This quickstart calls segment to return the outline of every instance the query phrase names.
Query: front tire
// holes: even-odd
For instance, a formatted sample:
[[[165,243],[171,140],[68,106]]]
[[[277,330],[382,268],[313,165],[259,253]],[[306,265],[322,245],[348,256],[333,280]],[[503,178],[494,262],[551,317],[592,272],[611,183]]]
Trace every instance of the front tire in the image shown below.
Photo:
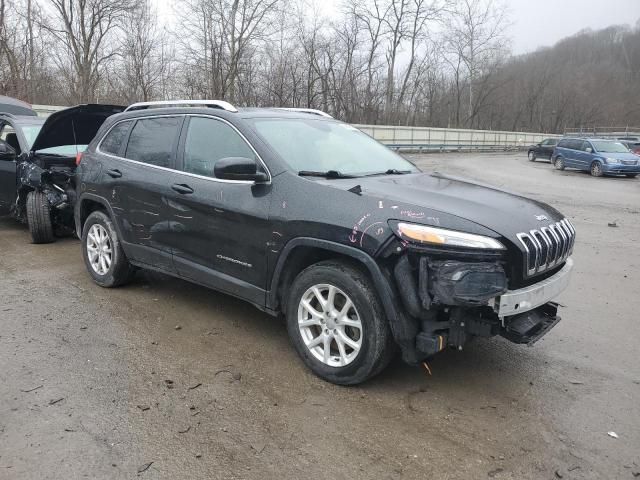
[[[374,376],[387,366],[396,350],[384,310],[370,279],[358,269],[346,263],[335,261],[325,261],[309,267],[300,273],[293,282],[286,306],[286,317],[289,336],[295,348],[305,364],[314,374],[329,382],[342,385],[353,385],[361,383]]]
[[[602,165],[597,161],[596,161],[592,163],[590,170],[591,175],[594,177],[602,177],[603,175]]]
[[[528,154],[528,160],[532,162],[536,161],[536,155],[534,151],[529,151]]]
[[[50,207],[47,197],[44,193],[37,191],[32,191],[27,194],[26,205],[27,222],[32,239],[32,243],[39,244],[51,243],[55,241],[54,231]]]
[[[554,162],[554,166],[556,169],[561,171],[565,169],[564,159],[562,157],[558,156],[555,160]]]
[[[103,211],[93,211],[84,223],[82,237],[82,250],[85,266],[95,282],[99,285],[107,288],[120,286],[130,281],[136,271],[129,262],[123,250],[116,230],[110,218]]]

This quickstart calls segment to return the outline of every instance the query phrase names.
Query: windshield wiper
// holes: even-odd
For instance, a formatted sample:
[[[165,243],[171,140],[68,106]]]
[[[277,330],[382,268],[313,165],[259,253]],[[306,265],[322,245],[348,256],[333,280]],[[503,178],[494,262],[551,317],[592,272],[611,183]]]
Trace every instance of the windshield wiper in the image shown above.
[[[298,176],[302,176],[321,177],[330,179],[345,178],[357,178],[352,175],[347,175],[340,172],[336,170],[330,170],[322,172],[320,171],[303,171],[298,171]]]
[[[402,175],[412,173],[414,172],[410,170],[389,169],[383,172],[376,172],[364,175],[365,176],[369,176],[388,175]]]

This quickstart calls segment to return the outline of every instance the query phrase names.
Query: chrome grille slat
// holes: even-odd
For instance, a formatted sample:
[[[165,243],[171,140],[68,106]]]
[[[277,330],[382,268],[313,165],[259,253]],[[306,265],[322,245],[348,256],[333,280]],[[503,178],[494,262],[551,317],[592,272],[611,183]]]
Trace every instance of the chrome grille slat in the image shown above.
[[[524,263],[526,276],[531,276],[543,272],[559,265],[565,261],[572,254],[575,243],[576,232],[574,227],[566,218],[560,221],[541,228],[517,234],[517,237],[525,251],[525,256]]]

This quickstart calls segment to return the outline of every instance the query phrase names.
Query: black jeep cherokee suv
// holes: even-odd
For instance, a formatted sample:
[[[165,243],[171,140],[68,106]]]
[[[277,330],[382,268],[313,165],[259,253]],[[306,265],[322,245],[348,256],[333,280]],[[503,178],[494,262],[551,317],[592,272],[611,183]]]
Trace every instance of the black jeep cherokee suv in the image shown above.
[[[461,349],[471,337],[503,336],[517,343],[533,343],[558,322],[557,305],[549,302],[566,287],[571,271],[575,229],[560,213],[545,204],[476,183],[435,173],[425,173],[355,128],[314,110],[240,109],[219,100],[135,104],[106,121],[86,151],[79,166],[75,218],[87,269],[99,286],[112,287],[127,282],[137,266],[160,271],[242,298],[272,315],[285,315],[292,343],[308,367],[323,379],[340,384],[359,383],[382,371],[399,346],[405,361],[416,365],[447,347]]]

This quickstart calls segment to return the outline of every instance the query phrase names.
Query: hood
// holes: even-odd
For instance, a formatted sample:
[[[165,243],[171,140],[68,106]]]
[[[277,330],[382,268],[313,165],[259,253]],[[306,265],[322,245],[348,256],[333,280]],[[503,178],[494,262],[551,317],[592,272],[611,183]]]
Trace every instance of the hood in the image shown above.
[[[47,118],[30,150],[36,151],[48,148],[70,145],[88,145],[106,119],[112,115],[124,111],[125,107],[112,105],[88,104],[69,108],[56,112]]]
[[[26,116],[37,116],[37,114],[28,103],[9,97],[0,95],[0,113],[8,113],[13,115]]]
[[[436,173],[417,173],[393,176],[379,176],[359,178],[349,180],[328,180],[325,184],[340,188],[348,189],[359,183],[362,190],[362,196],[370,196],[387,202],[415,206],[415,210],[408,213],[400,207],[392,211],[395,219],[416,223],[439,225],[445,228],[462,229],[465,222],[451,222],[452,217],[457,217],[482,226],[515,242],[518,233],[548,225],[564,218],[558,211],[541,202],[499,189],[468,180]]]
[[[624,160],[638,161],[638,155],[633,153],[634,152],[614,153],[600,153],[600,152],[597,154],[605,158],[610,158],[623,161]]]

